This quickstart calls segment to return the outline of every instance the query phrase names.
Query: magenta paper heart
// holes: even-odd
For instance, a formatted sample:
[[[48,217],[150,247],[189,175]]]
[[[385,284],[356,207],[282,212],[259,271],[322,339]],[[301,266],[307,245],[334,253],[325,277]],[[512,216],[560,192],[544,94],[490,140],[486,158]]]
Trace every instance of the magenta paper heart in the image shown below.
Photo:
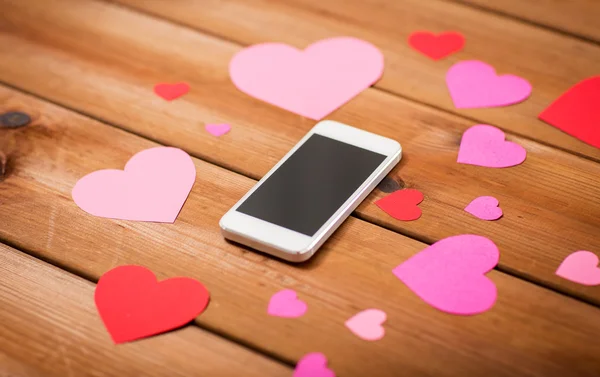
[[[306,303],[298,299],[295,290],[286,289],[278,292],[271,297],[267,311],[269,315],[288,318],[296,318],[304,315],[307,310],[307,306]]]
[[[497,291],[495,284],[484,275],[497,265],[499,258],[499,250],[492,241],[484,237],[476,235],[459,235],[443,239],[426,248],[395,268],[392,272],[421,298],[430,305],[444,312],[461,315],[469,315],[481,313],[490,309],[496,301]]]
[[[571,281],[588,286],[600,285],[600,273],[599,258],[594,253],[587,251],[578,251],[569,255],[560,265],[556,272],[557,275]]]
[[[498,76],[492,66],[480,61],[473,60],[471,61],[462,61],[455,64],[448,70],[446,77],[446,82],[452,99],[456,108],[480,108],[506,106],[520,102],[528,98],[532,90],[531,84],[526,80],[520,77],[513,75],[504,75]]]
[[[382,323],[386,321],[387,317],[386,313],[384,311],[377,309],[368,309],[360,312],[346,321],[345,324],[354,334],[364,340],[372,341],[381,339],[385,334],[385,330],[382,326]]]
[[[327,359],[324,354],[320,353],[308,353],[298,362],[294,371],[293,377],[335,377],[335,373],[331,369],[327,368]]]
[[[174,222],[189,194],[195,180],[196,172],[194,164],[189,155],[180,149],[168,147],[157,147],[142,151],[133,156],[127,163],[124,170],[109,169],[96,171],[85,176],[78,181],[72,191],[72,196],[76,204],[83,210],[95,216],[118,219],[142,221],[163,222],[170,223]]]
[[[235,86],[244,93],[297,114],[316,120],[320,120],[373,84],[380,78],[383,72],[384,61],[383,54],[370,43],[352,37],[337,37],[314,42],[303,51],[281,43],[267,43],[250,46],[237,53],[230,62],[229,69],[231,78]]]
[[[206,124],[205,126],[205,130],[214,136],[218,137],[223,135],[229,132],[231,128],[232,127],[228,124]]]
[[[482,196],[473,200],[465,209],[465,211],[481,219],[490,221],[499,219],[503,214],[502,210],[499,206],[499,202],[496,198],[489,196]]]
[[[521,146],[513,142],[505,141],[505,135],[503,131],[495,127],[488,125],[475,125],[466,130],[463,134],[461,141],[457,162],[461,163],[487,167],[501,168],[514,166],[523,162],[526,158],[526,150]]]

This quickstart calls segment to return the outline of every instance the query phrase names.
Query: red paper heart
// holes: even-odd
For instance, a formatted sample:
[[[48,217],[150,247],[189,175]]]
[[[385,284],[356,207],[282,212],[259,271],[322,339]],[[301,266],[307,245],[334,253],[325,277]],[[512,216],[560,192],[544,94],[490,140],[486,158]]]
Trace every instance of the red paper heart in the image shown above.
[[[100,315],[114,342],[118,344],[162,333],[182,326],[192,320],[206,308],[209,300],[209,291],[199,282],[190,278],[178,277],[158,282],[154,274],[144,267],[131,265],[117,267],[107,272],[100,278],[95,291],[95,302]]]
[[[539,115],[539,119],[577,138],[582,141],[600,149],[600,76],[595,76],[582,81],[569,89],[556,100]]]
[[[435,60],[438,60],[462,49],[465,42],[463,35],[457,32],[446,32],[436,35],[434,33],[425,31],[411,33],[408,41],[411,46],[418,51]]]
[[[388,214],[398,220],[409,221],[418,219],[421,215],[421,210],[417,205],[423,201],[423,195],[420,191],[413,189],[406,189],[397,191],[375,202],[376,205]]]
[[[189,84],[185,83],[177,83],[173,84],[167,83],[159,83],[154,86],[154,92],[159,96],[166,100],[170,101],[178,98],[189,92],[190,88]]]

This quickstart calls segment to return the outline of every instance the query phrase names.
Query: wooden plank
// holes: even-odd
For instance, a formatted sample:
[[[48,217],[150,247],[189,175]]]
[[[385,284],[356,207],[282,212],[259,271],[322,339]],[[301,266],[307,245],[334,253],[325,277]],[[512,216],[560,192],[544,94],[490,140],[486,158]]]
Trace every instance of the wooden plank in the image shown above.
[[[338,376],[397,376],[399,370],[410,376],[520,375],[539,376],[559,375],[596,376],[599,369],[600,309],[496,271],[488,274],[498,287],[498,302],[488,313],[467,318],[445,314],[425,304],[390,273],[393,268],[427,245],[351,217],[307,264],[293,265],[272,259],[225,241],[220,234],[218,220],[256,181],[196,159],[197,180],[175,224],[143,223],[102,219],[85,214],[71,201],[70,192],[77,179],[92,171],[103,168],[122,168],[132,154],[156,144],[38,100],[0,87],[0,110],[13,109],[34,115],[34,124],[2,135],[14,149],[3,147],[10,160],[10,173],[0,185],[1,194],[0,219],[11,217],[0,229],[1,238],[35,255],[94,279],[117,265],[136,263],[149,267],[160,278],[182,275],[200,279],[211,292],[211,304],[196,321],[203,326],[294,363],[306,352],[325,352]],[[367,342],[358,339],[344,327],[344,321],[357,312],[370,307],[380,308],[388,314],[385,337],[381,341]],[[309,307],[307,315],[293,320],[268,317],[265,310],[270,296],[282,288],[294,288]]]
[[[571,0],[567,1],[553,0],[504,0],[500,1],[490,0],[453,0],[460,2],[473,5],[509,16],[517,17],[534,23],[599,42],[600,42],[600,24],[597,20],[600,15],[600,3],[596,0]]]
[[[2,344],[0,348],[0,375],[13,377],[38,376],[187,376],[195,375],[214,376],[236,375],[271,376],[292,375],[290,368],[192,325],[171,333],[117,346],[113,344],[96,311],[93,299],[94,284],[28,256],[16,250],[0,244],[0,324]]]
[[[163,143],[180,147],[197,156],[255,178],[262,177],[315,123],[265,104],[238,92],[228,79],[227,62],[240,47],[117,7],[98,2],[54,1],[49,8],[46,1],[27,2],[2,3],[11,17],[2,19],[10,32],[0,36],[0,79]],[[404,160],[391,175],[402,180],[406,186],[419,189],[426,194],[421,220],[407,223],[393,220],[372,205],[383,193],[375,191],[357,211],[359,216],[403,233],[431,242],[451,235],[468,232],[490,236],[502,250],[501,268],[600,305],[600,290],[564,281],[553,273],[566,256],[576,250],[597,251],[600,228],[600,190],[597,184],[600,165],[510,134],[509,139],[523,145],[529,151],[528,159],[522,166],[506,169],[488,169],[454,163],[462,132],[473,124],[469,121],[374,90],[367,90],[342,109],[334,113],[331,118],[399,140],[404,148]],[[462,211],[473,198],[491,194],[499,199],[506,215],[498,222],[483,222]],[[150,90],[155,82],[186,80],[193,86],[190,94],[170,104],[156,97]],[[216,139],[203,130],[204,123],[232,123],[233,131],[225,137]],[[101,22],[83,23],[79,20],[98,17]]]
[[[599,74],[600,46],[595,45],[462,5],[440,0],[408,0],[400,1],[378,0],[292,0],[280,1],[258,0],[253,1],[241,0],[218,1],[210,0],[115,0],[120,3],[206,31],[246,45],[271,41],[283,42],[302,48],[317,40],[328,37],[346,35],[360,37],[377,45],[386,57],[386,72],[376,87],[474,119],[474,123],[492,124],[530,138],[600,160],[600,150],[569,136],[537,119],[537,115],[557,97],[580,80]],[[459,60],[482,60],[493,65],[499,72],[519,75],[529,80],[534,87],[532,97],[520,104],[504,108],[480,109],[454,109],[445,84],[445,75],[449,67]],[[409,47],[406,41],[411,32],[418,30],[441,32],[447,30],[458,30],[466,36],[467,42],[464,50],[442,61],[434,62]]]

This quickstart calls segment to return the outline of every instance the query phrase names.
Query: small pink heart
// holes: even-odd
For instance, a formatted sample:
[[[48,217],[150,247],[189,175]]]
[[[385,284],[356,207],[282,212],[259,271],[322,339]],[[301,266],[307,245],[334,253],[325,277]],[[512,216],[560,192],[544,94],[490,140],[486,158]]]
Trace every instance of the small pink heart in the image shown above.
[[[568,255],[558,268],[555,274],[561,277],[574,282],[585,285],[590,286],[600,285],[600,275],[599,258],[594,253],[587,251],[578,251]]]
[[[381,339],[385,334],[385,330],[382,326],[382,323],[386,321],[387,317],[386,313],[381,310],[375,309],[367,309],[357,314],[346,321],[345,324],[354,334],[364,340],[373,341]]]
[[[499,250],[492,241],[484,237],[476,235],[459,235],[443,239],[433,244],[398,266],[393,270],[394,274],[422,299],[430,305],[444,312],[461,315],[469,315],[481,313],[490,309],[496,301],[497,291],[495,284],[484,275],[497,265],[499,258]]]
[[[205,130],[211,134],[217,137],[221,136],[229,132],[231,128],[232,127],[228,124],[206,124],[205,126]]]
[[[513,75],[504,75],[498,76],[492,66],[480,61],[473,60],[471,61],[462,61],[455,64],[448,70],[446,77],[446,82],[455,107],[460,108],[480,108],[506,106],[520,102],[528,98],[532,90],[531,84],[526,80],[520,77]]]
[[[271,298],[267,310],[269,315],[288,318],[296,318],[304,315],[307,310],[307,304],[296,297],[298,296],[294,290],[287,289],[275,293]]]
[[[95,216],[117,219],[173,223],[178,215],[189,194],[195,180],[196,172],[194,163],[188,154],[180,149],[168,147],[157,147],[142,151],[134,155],[127,163],[124,170],[109,169],[96,171],[85,176],[78,181],[72,191],[73,200],[83,210]]]
[[[483,220],[496,220],[500,218],[503,214],[502,208],[499,208],[499,202],[496,198],[489,196],[482,196],[473,200],[465,209],[465,211]]]
[[[293,377],[335,377],[335,373],[331,369],[327,368],[327,359],[324,354],[320,353],[308,353],[298,362],[294,371]]]
[[[463,134],[459,150],[457,162],[460,163],[488,167],[499,168],[515,166],[523,162],[526,158],[526,150],[521,146],[513,142],[505,141],[505,135],[503,131],[495,127],[488,125],[475,125],[466,130]]]
[[[337,37],[318,41],[310,45],[303,51],[281,43],[264,43],[251,46],[242,50],[234,56],[229,65],[230,76],[235,86],[241,91],[258,99],[305,117],[318,121],[375,83],[383,74],[384,60],[383,54],[372,44],[355,38],[347,37]]]

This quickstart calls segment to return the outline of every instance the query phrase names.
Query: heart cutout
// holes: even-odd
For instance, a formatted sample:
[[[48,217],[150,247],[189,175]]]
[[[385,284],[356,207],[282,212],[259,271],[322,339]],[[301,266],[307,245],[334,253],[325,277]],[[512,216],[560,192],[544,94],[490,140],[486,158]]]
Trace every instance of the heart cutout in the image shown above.
[[[327,368],[327,359],[324,354],[320,353],[308,353],[298,362],[294,371],[293,377],[335,377],[335,373],[331,369]]]
[[[124,170],[109,169],[96,171],[85,176],[78,181],[72,191],[72,196],[75,202],[82,210],[95,216],[117,219],[173,223],[178,215],[189,194],[195,180],[196,173],[194,164],[189,155],[180,149],[168,147],[157,147],[142,151],[133,156],[127,163]]]
[[[297,293],[293,290],[287,289],[275,293],[270,299],[267,311],[269,315],[274,316],[288,318],[296,318],[304,315],[307,310],[307,306],[305,302],[297,298]]]
[[[214,136],[218,137],[223,135],[229,132],[231,128],[232,127],[228,124],[206,124],[205,126],[205,130]]]
[[[428,31],[413,32],[409,37],[409,45],[413,48],[434,60],[438,60],[443,58],[462,49],[465,42],[464,36],[460,33],[451,31],[438,34],[438,35]]]
[[[100,279],[95,290],[95,302],[99,313],[109,333],[116,344],[127,342],[166,332],[182,326],[191,321],[205,309],[209,300],[209,291],[199,282],[190,278],[180,277],[172,278],[158,282],[154,274],[149,270],[140,266],[128,265],[114,268],[103,275]]]
[[[424,197],[422,193],[415,189],[406,189],[402,190],[396,191],[375,202],[375,204],[389,215],[396,219],[404,221],[410,221],[418,219],[421,215],[421,210],[417,205],[423,201]]]
[[[503,215],[503,211],[499,206],[499,202],[496,198],[489,196],[482,196],[473,200],[465,209],[465,211],[479,218],[480,219],[490,221],[499,219]]]
[[[462,61],[455,64],[448,70],[446,77],[446,82],[452,99],[456,108],[483,108],[505,106],[520,102],[528,98],[532,90],[531,84],[526,80],[520,77],[513,75],[504,75],[498,76],[494,68],[486,63],[479,61],[474,60],[470,61]]]
[[[590,145],[600,148],[600,110],[600,76],[595,76],[582,81],[572,87],[549,106],[539,115],[539,119],[569,134]]]
[[[526,150],[521,146],[513,142],[505,141],[505,135],[503,131],[495,127],[488,125],[476,125],[471,127],[464,132],[462,137],[457,161],[458,163],[497,168],[511,167],[522,163],[526,158]]]
[[[385,330],[381,324],[386,321],[387,317],[386,313],[378,309],[368,309],[360,312],[346,321],[345,324],[355,335],[364,340],[373,341],[381,339],[385,334]]]
[[[587,251],[578,251],[567,256],[556,271],[556,275],[571,281],[588,286],[600,285],[600,273],[599,258],[594,253]]]
[[[167,83],[159,83],[154,86],[154,91],[157,95],[166,100],[170,101],[178,98],[188,93],[190,89],[189,84],[183,82],[179,83],[173,83],[175,84]]]
[[[495,284],[485,275],[497,265],[499,258],[499,250],[492,241],[484,237],[476,235],[459,235],[442,239],[423,250],[395,268],[392,272],[424,301],[435,308],[451,314],[464,315],[471,315],[481,313],[490,309],[496,301],[497,291]]]
[[[239,90],[251,96],[302,116],[316,120],[321,119],[375,83],[382,76],[384,63],[383,54],[370,43],[352,37],[337,37],[318,41],[310,45],[303,51],[281,43],[267,43],[250,46],[237,53],[230,62],[229,70],[232,81]]]

